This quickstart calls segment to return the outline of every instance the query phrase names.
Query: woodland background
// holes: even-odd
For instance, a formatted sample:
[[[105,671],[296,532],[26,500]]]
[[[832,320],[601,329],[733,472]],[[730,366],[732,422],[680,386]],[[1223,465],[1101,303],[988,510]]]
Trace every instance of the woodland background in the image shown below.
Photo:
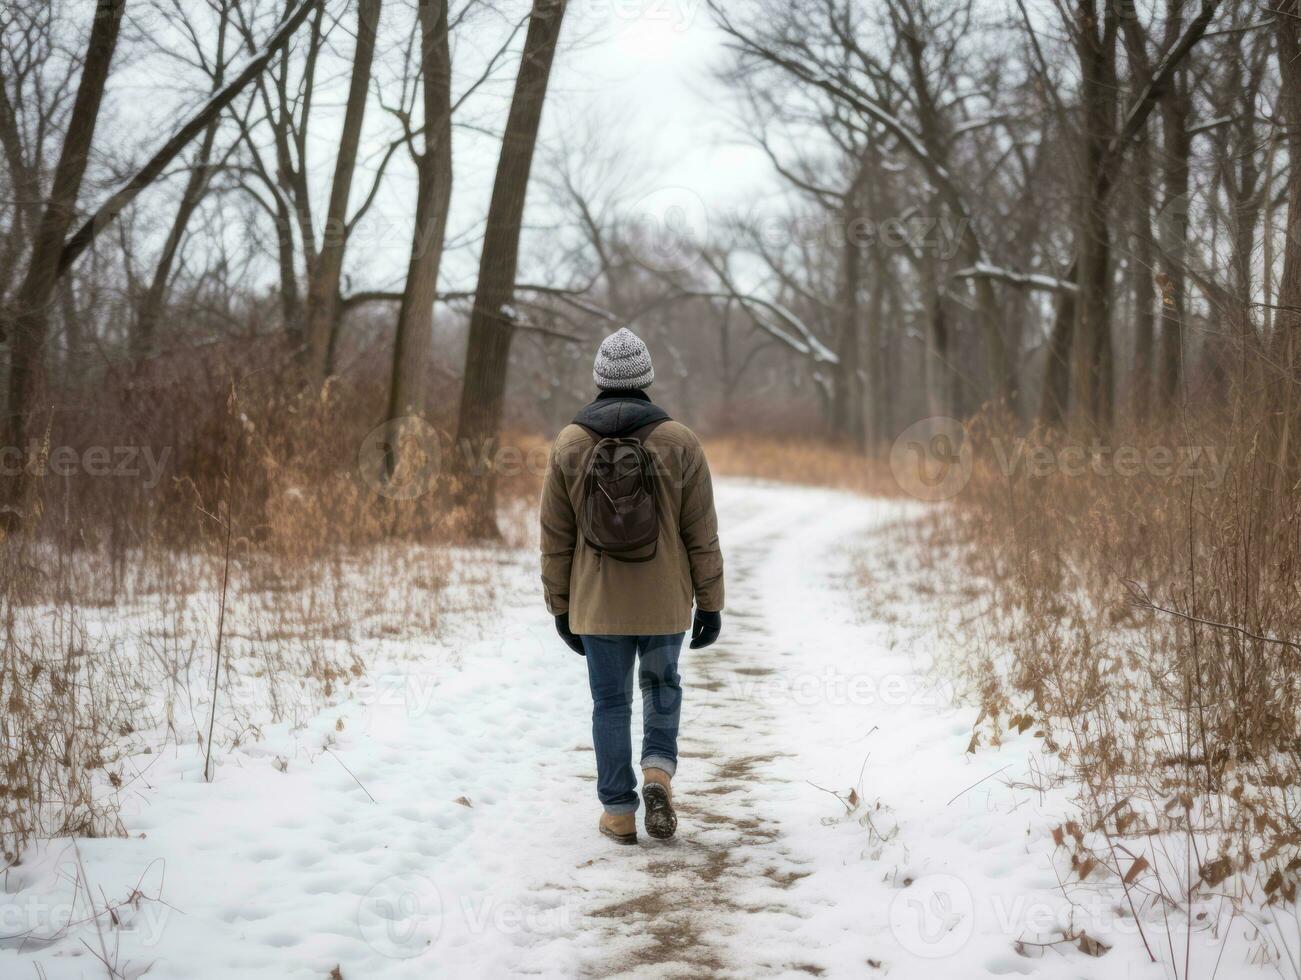
[[[470,541],[526,543],[539,451],[591,391],[590,358],[604,334],[630,324],[654,351],[657,399],[708,437],[716,469],[899,494],[881,462],[900,433],[923,417],[956,418],[972,453],[971,482],[944,508],[929,545],[938,563],[960,562],[968,595],[985,596],[966,666],[985,711],[971,748],[1034,724],[1074,771],[1084,807],[1120,836],[1147,832],[1119,806],[1144,782],[1153,826],[1205,835],[1203,801],[1219,804],[1200,880],[1216,887],[1231,869],[1266,868],[1267,895],[1294,897],[1300,839],[1293,788],[1301,765],[1298,700],[1301,426],[1301,12],[1298,0],[924,0],[708,0],[702,4],[371,0],[9,0],[0,14],[0,367],[5,385],[3,615],[0,827],[11,855],[33,835],[115,832],[99,792],[136,732],[177,721],[143,709],[139,691],[211,683],[198,742],[248,737],[221,706],[223,645],[233,633],[266,677],[323,695],[366,669],[348,645],[360,608],[418,596],[427,616],[375,628],[436,628],[440,548]],[[655,87],[601,114],[577,81],[630,21],[663,43],[709,36],[693,78],[706,163],[685,183],[656,157],[654,133],[619,134],[658,112]],[[1167,473],[1007,472],[988,449],[995,443],[1045,449],[1214,447],[1231,465],[1214,485]],[[146,450],[166,463],[159,481],[113,470]],[[679,137],[697,120],[673,110]]]

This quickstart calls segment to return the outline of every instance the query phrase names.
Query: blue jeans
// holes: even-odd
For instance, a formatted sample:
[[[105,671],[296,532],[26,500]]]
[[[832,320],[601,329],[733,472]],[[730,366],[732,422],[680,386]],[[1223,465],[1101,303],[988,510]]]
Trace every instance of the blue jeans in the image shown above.
[[[640,654],[638,677],[642,698],[643,723],[642,768],[658,768],[672,775],[677,765],[677,740],[682,696],[677,662],[685,633],[646,636],[582,635],[593,702],[593,738],[598,769],[597,794],[608,814],[635,813],[639,803],[631,755],[631,714],[634,667]]]

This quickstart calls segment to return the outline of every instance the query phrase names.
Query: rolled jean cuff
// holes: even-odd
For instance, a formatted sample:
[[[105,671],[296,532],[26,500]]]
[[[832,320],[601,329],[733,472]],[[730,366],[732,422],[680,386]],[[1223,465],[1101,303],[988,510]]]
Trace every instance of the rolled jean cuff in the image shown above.
[[[641,767],[644,769],[653,768],[661,770],[665,772],[671,777],[675,774],[676,768],[676,761],[660,756],[644,756],[641,761]]]
[[[624,804],[603,805],[605,812],[611,815],[621,815],[635,813],[639,806],[639,802],[635,799],[633,802]]]

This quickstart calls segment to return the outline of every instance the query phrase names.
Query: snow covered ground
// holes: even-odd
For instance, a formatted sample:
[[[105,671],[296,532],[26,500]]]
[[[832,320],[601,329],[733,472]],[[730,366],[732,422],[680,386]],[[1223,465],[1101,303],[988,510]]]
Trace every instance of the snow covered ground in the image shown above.
[[[858,596],[859,570],[916,545],[897,529],[921,513],[917,507],[810,489],[723,479],[717,491],[729,586],[723,638],[713,649],[683,652],[682,672],[687,691],[677,788],[679,838],[623,849],[598,837],[585,665],[559,642],[540,601],[533,553],[501,551],[492,584],[500,609],[448,622],[438,642],[374,645],[364,685],[305,724],[272,726],[223,754],[214,783],[204,784],[198,747],[174,747],[139,763],[144,776],[122,802],[127,837],[48,841],[6,872],[0,897],[0,975],[58,978],[118,976],[280,978],[469,976],[862,976],[975,978],[1011,974],[1049,978],[1174,976],[1169,965],[1152,964],[1114,886],[1072,885],[1050,835],[1070,806],[1064,790],[1027,791],[1021,779],[1037,756],[1032,735],[1017,736],[998,749],[966,754],[976,714],[933,669],[934,651],[909,637],[934,613],[925,595],[905,596],[892,622],[872,617],[873,596]],[[1254,947],[1240,920],[1233,928],[1197,926],[1186,974],[1180,945],[1178,976],[1258,977],[1275,973],[1247,963]],[[1059,935],[1073,905],[1076,925],[1111,949],[1097,958],[1070,944],[1021,945]]]

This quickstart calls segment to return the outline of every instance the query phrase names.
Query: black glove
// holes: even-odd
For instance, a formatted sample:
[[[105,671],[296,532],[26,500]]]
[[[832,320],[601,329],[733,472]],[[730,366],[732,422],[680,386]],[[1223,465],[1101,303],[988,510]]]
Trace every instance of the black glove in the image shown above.
[[[699,649],[709,646],[717,640],[721,630],[721,612],[715,611],[707,611],[696,609],[692,631],[692,639],[689,645],[691,649]]]
[[[569,648],[580,655],[585,656],[585,652],[581,639],[570,631],[568,612],[555,617],[556,631]]]

